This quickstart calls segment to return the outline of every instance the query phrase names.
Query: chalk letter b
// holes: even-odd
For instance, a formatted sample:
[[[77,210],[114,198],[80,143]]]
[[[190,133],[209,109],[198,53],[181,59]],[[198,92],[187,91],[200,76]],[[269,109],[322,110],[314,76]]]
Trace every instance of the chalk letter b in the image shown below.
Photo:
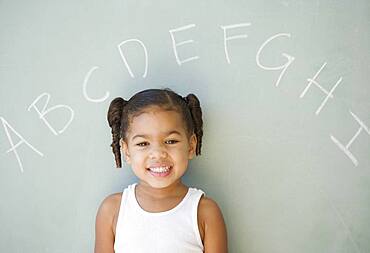
[[[74,112],[71,107],[70,107],[66,105],[57,105],[50,108],[46,110],[46,108],[49,102],[50,98],[50,94],[46,93],[44,93],[37,97],[28,108],[29,112],[31,108],[34,108],[36,112],[37,112],[39,116],[44,122],[51,131],[56,135],[63,133],[68,126],[72,121],[74,116]],[[70,118],[69,120],[61,130],[56,131],[49,123],[45,118],[45,115],[49,113],[54,110],[58,109],[59,108],[64,108],[69,110],[70,112]],[[45,95],[47,97],[46,102],[40,112],[38,107],[36,105],[40,99],[42,99]]]

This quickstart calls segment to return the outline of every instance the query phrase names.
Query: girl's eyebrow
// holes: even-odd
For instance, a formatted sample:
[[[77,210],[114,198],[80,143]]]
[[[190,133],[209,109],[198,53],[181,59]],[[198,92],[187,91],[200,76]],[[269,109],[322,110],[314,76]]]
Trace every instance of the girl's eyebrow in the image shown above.
[[[165,135],[167,136],[173,134],[181,135],[181,133],[175,130],[171,130],[173,131],[166,132]],[[130,139],[133,140],[136,138],[140,137],[144,138],[148,138],[148,135],[145,135],[139,134],[134,136]]]

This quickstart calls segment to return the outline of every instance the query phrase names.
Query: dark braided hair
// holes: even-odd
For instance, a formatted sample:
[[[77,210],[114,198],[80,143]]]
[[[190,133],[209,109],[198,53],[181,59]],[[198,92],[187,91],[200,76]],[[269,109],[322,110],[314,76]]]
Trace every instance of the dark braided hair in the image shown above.
[[[109,107],[107,117],[109,125],[111,128],[112,138],[113,140],[111,146],[115,157],[116,167],[121,168],[120,138],[126,141],[126,135],[129,129],[130,123],[133,117],[137,116],[143,112],[143,110],[151,106],[158,106],[165,110],[177,111],[181,114],[185,124],[188,137],[189,137],[194,133],[197,139],[196,155],[200,155],[202,142],[203,130],[202,112],[198,98],[193,94],[189,94],[185,97],[182,97],[170,89],[167,88],[163,89],[149,89],[138,92],[127,101],[120,97],[113,99]]]

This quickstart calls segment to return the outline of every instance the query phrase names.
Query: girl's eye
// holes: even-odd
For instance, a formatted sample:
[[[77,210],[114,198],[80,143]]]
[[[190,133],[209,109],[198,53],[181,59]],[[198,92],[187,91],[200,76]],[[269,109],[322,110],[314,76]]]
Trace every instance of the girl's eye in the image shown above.
[[[137,146],[142,147],[146,146],[147,142],[144,142],[136,144]]]
[[[174,144],[178,142],[177,140],[168,140],[167,142],[170,144]]]

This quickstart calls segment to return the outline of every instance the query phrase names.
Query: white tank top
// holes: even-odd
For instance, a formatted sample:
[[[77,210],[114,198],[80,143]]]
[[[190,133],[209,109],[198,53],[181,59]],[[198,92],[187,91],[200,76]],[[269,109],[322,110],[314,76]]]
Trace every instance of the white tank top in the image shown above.
[[[204,192],[198,189],[189,187],[187,194],[179,204],[172,209],[167,211],[154,213],[145,211],[138,203],[135,194],[135,188],[137,182],[125,188],[123,192],[118,216],[114,246],[115,253],[200,253],[204,250],[199,231],[197,221],[197,211],[199,201]]]

